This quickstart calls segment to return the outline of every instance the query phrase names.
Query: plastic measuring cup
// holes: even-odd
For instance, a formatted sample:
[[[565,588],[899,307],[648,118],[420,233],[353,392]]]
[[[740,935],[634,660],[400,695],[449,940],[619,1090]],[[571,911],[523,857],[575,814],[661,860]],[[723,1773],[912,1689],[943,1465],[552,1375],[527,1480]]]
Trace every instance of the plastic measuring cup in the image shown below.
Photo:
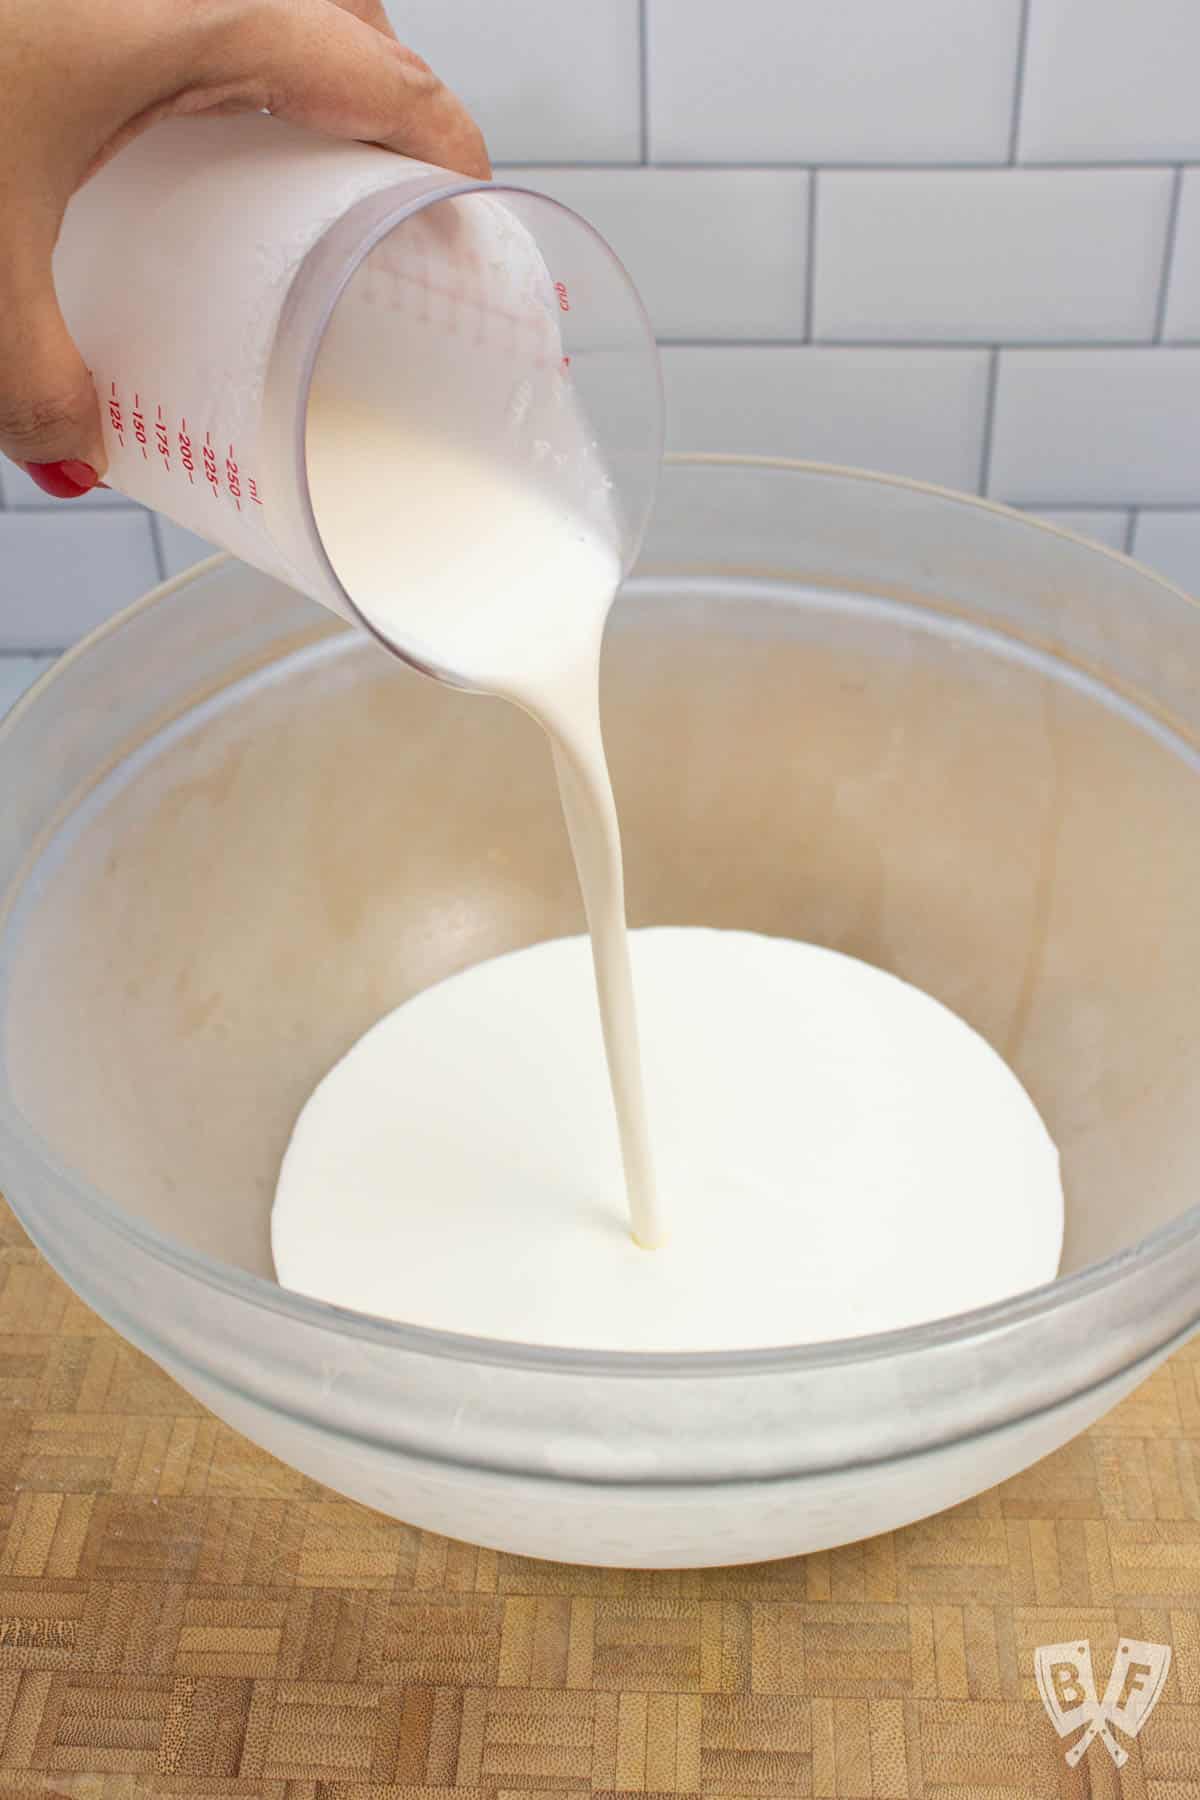
[[[61,306],[98,387],[109,458],[108,482],[381,636],[347,593],[328,554],[310,492],[305,441],[314,369],[354,408],[420,409],[419,430],[407,419],[414,480],[410,504],[419,505],[420,434],[451,434],[582,512],[600,507],[624,570],[633,562],[652,503],[662,448],[662,388],[653,336],[636,291],[614,253],[583,220],[558,203],[521,188],[472,181],[374,147],[322,139],[266,116],[164,121],[121,150],[69,203],[54,264]],[[452,681],[462,678],[393,626],[386,642],[414,665]],[[402,479],[394,496],[398,541],[402,542],[406,490]]]

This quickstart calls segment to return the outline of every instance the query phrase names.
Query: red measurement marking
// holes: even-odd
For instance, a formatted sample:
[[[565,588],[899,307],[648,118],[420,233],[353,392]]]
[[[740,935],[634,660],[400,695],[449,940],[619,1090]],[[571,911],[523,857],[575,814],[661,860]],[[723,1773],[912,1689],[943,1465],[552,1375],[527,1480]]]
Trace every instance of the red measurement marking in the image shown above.
[[[163,461],[165,469],[169,472],[170,468],[169,436],[159,408],[159,416],[155,426],[155,439],[158,452]]]
[[[241,511],[240,502],[241,488],[238,465],[234,455],[234,445],[230,444],[228,454],[225,461],[225,468],[226,484],[238,510]]]
[[[563,282],[556,282],[555,287],[555,292],[557,296],[560,310],[565,313],[571,311],[567,287]]]
[[[140,408],[140,396],[135,392],[132,416],[135,436],[140,447],[143,458],[147,460],[147,435],[144,416]]]
[[[258,505],[262,505],[261,499],[258,493],[256,481],[252,478],[247,477],[247,485],[249,496],[252,502]]]
[[[203,447],[202,452],[204,475],[209,484],[214,497],[219,497],[220,482],[217,470],[217,463],[208,434],[206,434],[206,441]]]
[[[186,430],[186,420],[181,418],[178,441],[181,462],[187,474],[189,482],[194,484],[194,477],[195,465],[192,446],[192,441]]]
[[[117,396],[117,388],[114,380],[111,384],[111,396],[108,402],[110,424],[114,432],[124,445],[123,430],[123,414],[120,402]]]
[[[560,370],[564,375],[568,373],[571,365],[571,359],[570,355],[565,355],[561,358],[560,365]]]

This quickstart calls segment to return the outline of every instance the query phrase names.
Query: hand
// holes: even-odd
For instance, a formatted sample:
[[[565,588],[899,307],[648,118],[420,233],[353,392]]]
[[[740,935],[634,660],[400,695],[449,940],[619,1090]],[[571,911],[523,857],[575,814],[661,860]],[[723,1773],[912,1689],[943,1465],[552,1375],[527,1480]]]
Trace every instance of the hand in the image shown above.
[[[491,174],[482,135],[463,107],[420,58],[396,41],[380,0],[0,0],[0,350],[0,451],[26,466],[46,490],[64,496],[86,491],[104,473],[106,462],[96,396],[84,363],[64,324],[54,289],[51,258],[67,204],[74,191],[128,140],[165,116],[264,110],[331,136],[372,142],[467,175],[486,179]]]

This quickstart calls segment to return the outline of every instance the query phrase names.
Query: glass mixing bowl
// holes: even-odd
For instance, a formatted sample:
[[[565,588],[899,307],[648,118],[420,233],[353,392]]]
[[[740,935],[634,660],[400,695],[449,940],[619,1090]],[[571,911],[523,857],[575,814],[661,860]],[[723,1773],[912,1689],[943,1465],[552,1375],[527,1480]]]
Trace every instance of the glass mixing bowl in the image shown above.
[[[84,1299],[232,1425],[324,1483],[418,1525],[507,1550],[600,1564],[680,1567],[768,1558],[854,1540],[955,1503],[1056,1448],[1139,1382],[1200,1318],[1200,1066],[1194,1013],[1200,966],[1200,608],[1126,559],[997,507],[893,479],[781,462],[692,457],[669,464],[643,558],[614,613],[605,656],[605,722],[625,833],[632,922],[739,926],[834,945],[918,983],[966,1017],[1013,1064],[1063,1150],[1069,1226],[1062,1278],[1000,1305],[884,1336],[805,1346],[759,1353],[606,1355],[475,1340],[363,1317],[281,1290],[272,1279],[267,1227],[277,1163],[299,1105],[324,1069],[379,1015],[419,988],[485,956],[582,927],[546,749],[518,711],[425,682],[316,607],[245,567],[214,562],[160,589],[66,656],[0,728],[0,1183],[36,1241]]]

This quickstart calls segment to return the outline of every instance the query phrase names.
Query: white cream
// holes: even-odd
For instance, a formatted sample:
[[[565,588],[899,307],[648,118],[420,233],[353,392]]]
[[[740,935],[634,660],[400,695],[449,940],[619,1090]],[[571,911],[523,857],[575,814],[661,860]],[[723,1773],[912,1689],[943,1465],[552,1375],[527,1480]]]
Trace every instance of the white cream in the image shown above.
[[[349,407],[344,394],[364,391],[363,337],[349,312],[336,326],[314,383],[308,434],[309,485],[330,558],[354,601],[384,635],[430,664],[525,707],[548,731],[589,926],[587,938],[545,945],[486,964],[419,996],[373,1029],[320,1084],[301,1115],[282,1167],[271,1227],[277,1272],[283,1284],[359,1310],[484,1336],[592,1347],[693,1350],[774,1345],[882,1330],[983,1304],[1053,1277],[1060,1254],[1063,1210],[1056,1153],[1030,1101],[1000,1059],[957,1018],[899,980],[824,950],[740,933],[666,930],[634,936],[648,1059],[643,1081],[616,812],[599,728],[598,677],[602,632],[620,574],[606,486],[556,358],[540,353],[508,409],[478,389],[495,368],[430,336],[430,392],[412,358],[379,373],[382,398]],[[448,421],[430,415],[433,393],[457,395]],[[499,417],[513,441],[485,441]]]
[[[598,664],[604,625],[620,575],[617,552],[544,489],[425,436],[416,444],[376,413],[323,405],[318,389],[309,436],[309,475],[331,557],[354,600],[384,634],[530,711],[548,731],[591,935],[598,995],[625,1164],[632,1230],[642,1246],[655,1247],[666,1234],[655,1200],[652,1158],[639,1065],[636,1012],[629,966],[619,828],[600,732]],[[394,523],[402,501],[403,530]]]
[[[647,1099],[671,1240],[651,1255],[630,1241],[586,938],[559,940],[487,962],[424,992],[377,1024],[322,1081],[303,1111],[283,1163],[272,1224],[275,1262],[286,1285],[346,1306],[434,1327],[505,1339],[612,1349],[705,1350],[763,1347],[887,1330],[984,1304],[1048,1280],[1057,1267],[1063,1224],[1057,1153],[1030,1099],[998,1055],[953,1013],[901,980],[828,950],[748,933],[665,928],[631,934],[643,1034]]]

